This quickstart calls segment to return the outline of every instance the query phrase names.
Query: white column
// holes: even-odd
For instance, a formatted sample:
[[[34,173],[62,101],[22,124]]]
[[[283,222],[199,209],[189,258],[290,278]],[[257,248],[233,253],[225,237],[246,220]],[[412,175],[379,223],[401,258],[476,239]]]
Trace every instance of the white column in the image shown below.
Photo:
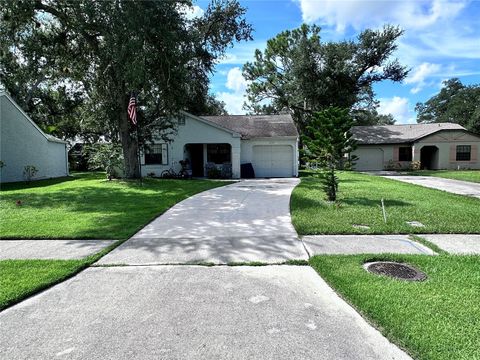
[[[240,144],[231,144],[231,153],[232,173],[232,178],[236,179],[240,178]]]

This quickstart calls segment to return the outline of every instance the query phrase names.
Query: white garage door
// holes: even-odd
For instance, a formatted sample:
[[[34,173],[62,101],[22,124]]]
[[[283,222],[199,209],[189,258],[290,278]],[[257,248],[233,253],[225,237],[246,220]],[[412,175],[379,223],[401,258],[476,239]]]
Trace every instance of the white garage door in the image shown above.
[[[252,162],[256,177],[293,177],[293,147],[286,145],[254,145],[252,151],[253,151]]]
[[[355,165],[355,169],[361,171],[383,170],[384,166],[384,154],[382,149],[378,148],[358,148],[354,153],[358,158]]]

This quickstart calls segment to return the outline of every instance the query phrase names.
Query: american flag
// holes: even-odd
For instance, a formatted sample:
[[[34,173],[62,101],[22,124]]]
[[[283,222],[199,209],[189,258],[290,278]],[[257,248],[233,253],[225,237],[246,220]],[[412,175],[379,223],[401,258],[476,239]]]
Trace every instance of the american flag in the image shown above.
[[[132,123],[132,124],[136,126],[137,124],[136,102],[136,99],[134,95],[132,94],[130,98],[129,103],[127,109],[128,116]]]

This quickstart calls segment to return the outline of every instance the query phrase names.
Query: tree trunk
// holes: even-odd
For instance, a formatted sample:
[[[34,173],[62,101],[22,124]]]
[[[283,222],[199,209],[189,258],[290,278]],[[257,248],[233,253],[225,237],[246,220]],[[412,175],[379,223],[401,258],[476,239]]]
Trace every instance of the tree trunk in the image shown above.
[[[127,113],[127,100],[124,94],[119,96],[118,107],[118,124],[120,139],[122,147],[124,159],[124,177],[130,179],[136,179],[140,178],[140,171],[138,155],[138,148],[136,134],[135,132],[130,132],[131,125]]]

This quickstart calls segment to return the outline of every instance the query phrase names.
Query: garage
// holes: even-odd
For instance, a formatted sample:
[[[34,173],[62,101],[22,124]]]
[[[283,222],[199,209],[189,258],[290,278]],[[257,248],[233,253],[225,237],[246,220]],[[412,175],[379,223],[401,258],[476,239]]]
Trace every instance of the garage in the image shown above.
[[[256,177],[290,177],[294,176],[294,160],[293,147],[288,145],[256,145],[252,147],[252,163]]]
[[[357,148],[354,153],[358,158],[355,164],[355,170],[364,171],[382,170],[384,167],[384,153],[382,149],[378,148]]]

